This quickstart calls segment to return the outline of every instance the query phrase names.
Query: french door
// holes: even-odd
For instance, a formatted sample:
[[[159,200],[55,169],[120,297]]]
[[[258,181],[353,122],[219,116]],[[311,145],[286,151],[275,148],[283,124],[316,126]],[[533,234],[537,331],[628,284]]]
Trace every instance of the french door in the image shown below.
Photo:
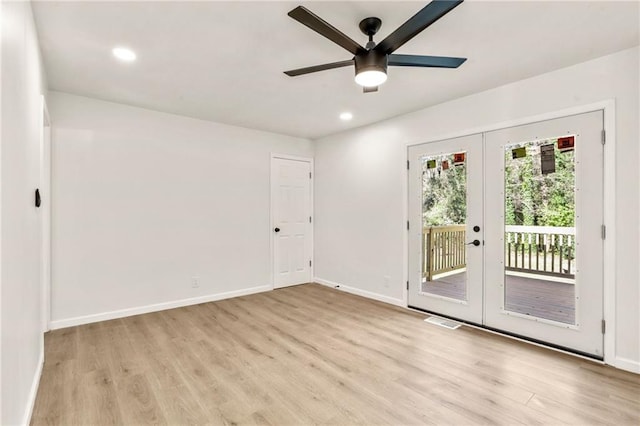
[[[483,302],[483,252],[482,248],[483,232],[483,185],[481,177],[483,172],[482,149],[482,134],[469,136],[410,147],[409,190],[410,233],[409,242],[410,282],[408,296],[408,305],[443,314],[478,324],[482,324]],[[478,241],[477,246],[472,241]]]
[[[418,308],[597,357],[603,358],[602,320],[603,316],[603,146],[601,142],[603,126],[603,111],[597,111],[454,139],[409,147],[409,209],[410,215],[409,246],[409,306]]]

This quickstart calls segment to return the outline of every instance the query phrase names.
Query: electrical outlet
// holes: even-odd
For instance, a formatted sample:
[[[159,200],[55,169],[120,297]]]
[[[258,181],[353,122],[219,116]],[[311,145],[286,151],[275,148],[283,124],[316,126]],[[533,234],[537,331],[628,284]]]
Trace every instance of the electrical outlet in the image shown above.
[[[191,284],[192,288],[199,288],[199,277],[195,276],[193,278],[192,276]]]

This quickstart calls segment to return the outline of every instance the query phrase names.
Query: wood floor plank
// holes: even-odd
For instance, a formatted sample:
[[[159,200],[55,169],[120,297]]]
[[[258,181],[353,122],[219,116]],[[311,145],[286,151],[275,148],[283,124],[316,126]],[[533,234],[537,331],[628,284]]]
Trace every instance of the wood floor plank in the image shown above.
[[[640,376],[467,327],[449,330],[423,322],[425,315],[310,283],[269,292],[49,332],[45,340],[45,364],[32,418],[32,425],[171,424],[259,425],[488,424],[599,424],[640,425]]]
[[[75,396],[72,400],[73,408],[77,415],[78,422],[69,422],[69,424],[88,425],[118,425],[122,424],[125,418],[120,410],[120,406],[118,402],[118,392],[113,381],[110,371],[105,369],[95,370],[83,375],[80,380],[79,384],[72,388],[75,392]]]

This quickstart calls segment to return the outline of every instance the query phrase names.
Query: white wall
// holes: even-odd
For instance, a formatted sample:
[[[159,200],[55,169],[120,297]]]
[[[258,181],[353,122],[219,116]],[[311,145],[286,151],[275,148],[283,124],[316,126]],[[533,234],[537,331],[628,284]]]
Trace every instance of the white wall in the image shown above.
[[[1,164],[0,205],[1,240],[0,253],[1,266],[0,283],[0,329],[1,369],[0,388],[1,405],[0,424],[13,425],[28,421],[38,381],[43,352],[43,337],[41,327],[40,249],[40,213],[33,205],[34,190],[39,184],[39,149],[41,106],[41,94],[46,91],[30,2],[2,2],[1,40],[2,72],[1,80],[2,94],[0,159]]]
[[[406,144],[430,141],[449,134],[614,98],[616,103],[617,165],[615,172],[617,184],[615,202],[617,230],[616,237],[616,355],[618,365],[640,371],[640,304],[638,260],[639,256],[638,198],[639,86],[638,47],[456,100],[369,126],[318,140],[315,149],[315,207],[315,274],[319,279],[349,287],[358,292],[369,292],[372,296],[403,304],[404,238],[405,224]],[[390,277],[390,286],[385,286],[384,275]]]
[[[185,299],[228,296],[269,287],[271,283],[270,246],[270,153],[313,156],[312,143],[308,140],[209,122],[51,91],[49,98],[49,109],[53,123],[52,316],[53,328],[171,306]],[[200,288],[192,288],[192,276],[199,276]]]

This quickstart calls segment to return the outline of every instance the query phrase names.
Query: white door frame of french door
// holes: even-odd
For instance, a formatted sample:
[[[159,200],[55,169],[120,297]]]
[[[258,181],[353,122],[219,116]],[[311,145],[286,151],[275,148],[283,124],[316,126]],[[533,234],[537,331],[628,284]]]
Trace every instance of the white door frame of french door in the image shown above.
[[[51,121],[44,95],[41,95],[40,134],[39,187],[42,199],[40,215],[41,224],[40,231],[41,254],[40,263],[41,301],[41,312],[42,326],[43,333],[49,331],[50,327],[51,309],[51,194],[51,162],[52,146]]]
[[[616,185],[615,171],[616,162],[615,157],[616,147],[615,106],[614,98],[597,102],[573,107],[537,115],[520,118],[435,136],[425,140],[407,142],[405,146],[406,151],[405,155],[408,162],[409,156],[409,147],[437,141],[456,138],[518,126],[600,110],[604,111],[604,128],[606,136],[606,142],[604,146],[604,194],[603,198],[604,206],[604,221],[607,231],[604,243],[603,276],[603,316],[606,323],[606,332],[604,336],[604,363],[621,368],[626,368],[624,360],[619,360],[616,355],[616,325],[615,321],[616,277],[615,263],[616,253],[615,191]],[[408,232],[403,232],[403,260],[404,264],[403,281],[408,283],[409,275],[409,243]],[[405,197],[403,209],[404,217],[408,219],[409,215],[409,172],[403,181],[403,192]],[[408,292],[406,286],[403,291],[404,306],[408,306]]]
[[[315,176],[314,169],[314,159],[311,157],[306,157],[282,154],[271,153],[270,158],[270,217],[269,222],[272,229],[273,227],[275,215],[274,213],[273,196],[274,173],[273,162],[274,159],[281,159],[308,162],[309,164],[311,176],[310,179],[310,204],[309,208],[312,218],[314,218],[314,180]],[[274,267],[275,245],[275,237],[274,232],[270,228],[270,263],[271,287],[275,290],[275,271]],[[314,219],[309,229],[309,235],[310,257],[311,261],[310,272],[310,280],[313,280],[315,263],[314,256]]]

